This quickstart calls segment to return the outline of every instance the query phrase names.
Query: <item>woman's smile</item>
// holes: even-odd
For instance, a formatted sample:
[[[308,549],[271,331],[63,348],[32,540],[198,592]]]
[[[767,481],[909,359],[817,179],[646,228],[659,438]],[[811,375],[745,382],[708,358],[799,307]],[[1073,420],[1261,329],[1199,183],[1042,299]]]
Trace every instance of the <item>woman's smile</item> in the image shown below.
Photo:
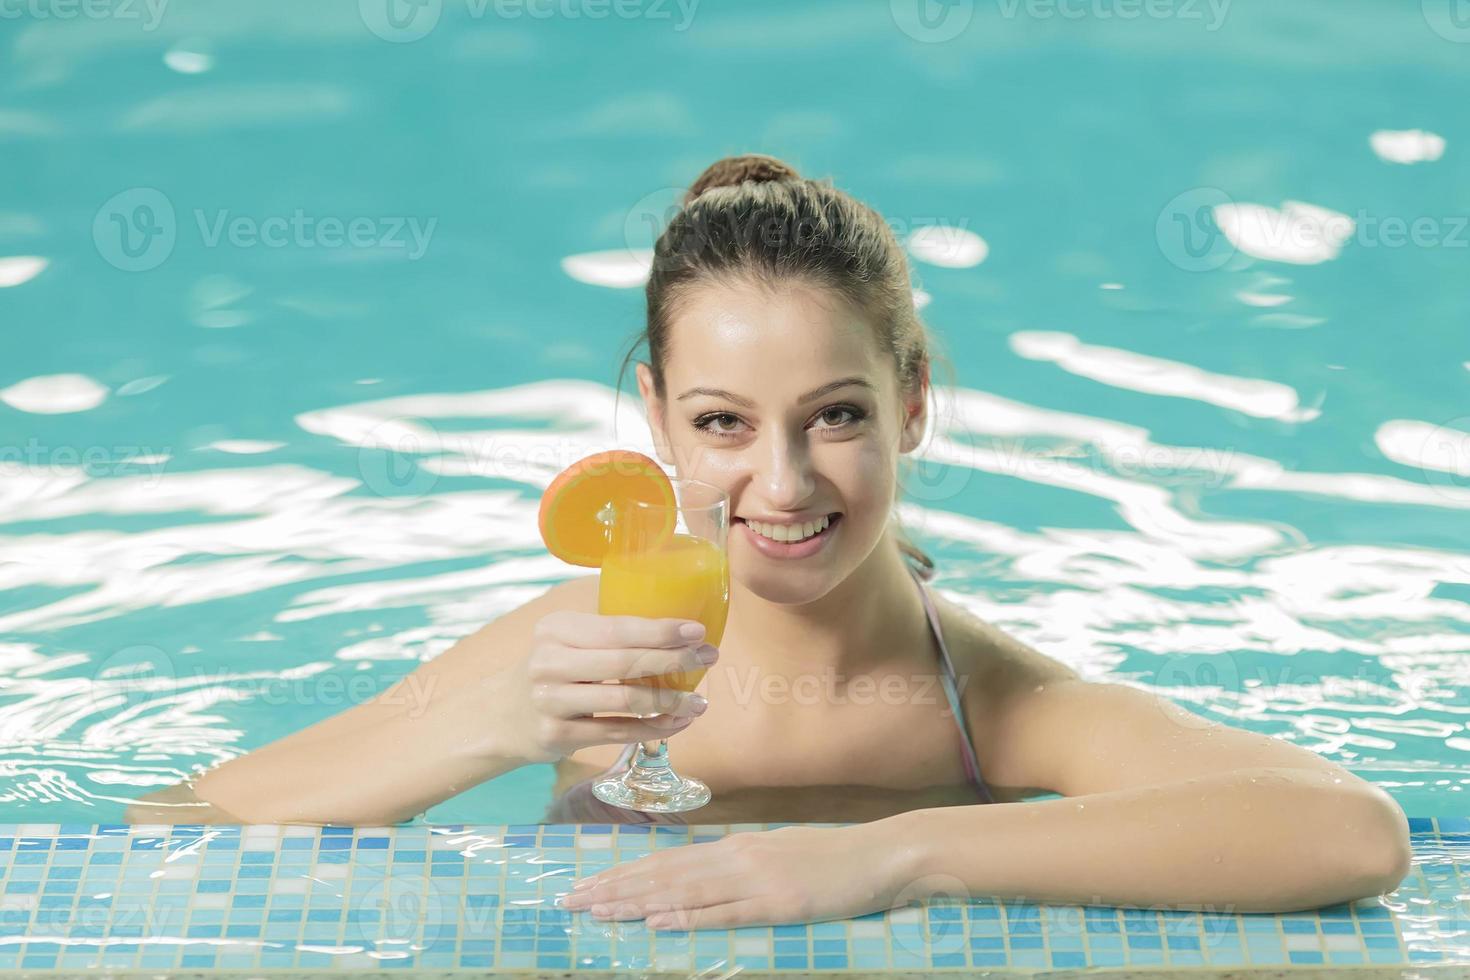
[[[783,526],[758,523],[759,530],[745,519],[736,517],[735,521],[748,541],[764,556],[779,559],[797,559],[806,558],[823,551],[836,533],[842,518],[841,512],[836,512],[819,519],[810,535],[794,540],[779,540],[770,533],[786,535],[797,533]],[[802,524],[803,530],[812,524]]]

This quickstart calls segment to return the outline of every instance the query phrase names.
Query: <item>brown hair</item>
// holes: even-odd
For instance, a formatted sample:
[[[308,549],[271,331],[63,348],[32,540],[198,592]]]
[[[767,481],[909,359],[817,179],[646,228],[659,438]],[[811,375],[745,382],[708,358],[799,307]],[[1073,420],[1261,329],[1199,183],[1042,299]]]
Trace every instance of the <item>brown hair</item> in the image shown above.
[[[695,285],[750,280],[766,285],[793,278],[834,290],[855,307],[866,311],[875,325],[878,342],[893,356],[901,391],[916,391],[931,363],[949,363],[930,354],[933,342],[915,310],[908,263],[892,230],[877,212],[825,181],[804,179],[787,164],[771,156],[751,154],[724,158],[711,165],[690,186],[679,209],[657,240],[646,292],[647,320],[645,329],[632,341],[618,374],[618,392],[628,363],[640,344],[647,343],[654,390],[660,399],[666,397],[664,371],[669,354],[670,327],[675,311]],[[894,517],[899,547],[917,562],[925,579],[934,573],[934,561],[909,540]]]

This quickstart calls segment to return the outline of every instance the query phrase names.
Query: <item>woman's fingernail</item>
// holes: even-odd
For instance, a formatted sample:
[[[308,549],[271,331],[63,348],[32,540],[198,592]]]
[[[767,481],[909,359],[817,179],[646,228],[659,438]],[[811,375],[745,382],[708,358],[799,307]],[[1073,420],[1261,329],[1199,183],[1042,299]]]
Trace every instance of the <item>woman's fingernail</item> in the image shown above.
[[[707,699],[698,694],[690,694],[687,700],[692,712],[697,715],[702,714],[707,709],[708,703]]]
[[[692,641],[701,639],[705,633],[705,629],[703,625],[699,623],[686,623],[680,627],[680,635],[684,638]]]
[[[712,664],[718,659],[719,653],[718,649],[711,645],[706,644],[695,651],[695,659],[702,664]]]
[[[576,881],[573,885],[573,891],[582,891],[592,887],[597,883],[597,878],[589,876]]]

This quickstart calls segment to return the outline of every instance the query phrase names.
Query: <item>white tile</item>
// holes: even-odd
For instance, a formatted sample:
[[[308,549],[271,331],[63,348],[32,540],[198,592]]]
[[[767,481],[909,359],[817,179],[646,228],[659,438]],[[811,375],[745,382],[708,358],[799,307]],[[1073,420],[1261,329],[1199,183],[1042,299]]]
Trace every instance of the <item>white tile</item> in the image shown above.
[[[170,862],[163,869],[160,877],[167,879],[191,879],[197,877],[200,865],[192,863],[188,864],[176,862]]]

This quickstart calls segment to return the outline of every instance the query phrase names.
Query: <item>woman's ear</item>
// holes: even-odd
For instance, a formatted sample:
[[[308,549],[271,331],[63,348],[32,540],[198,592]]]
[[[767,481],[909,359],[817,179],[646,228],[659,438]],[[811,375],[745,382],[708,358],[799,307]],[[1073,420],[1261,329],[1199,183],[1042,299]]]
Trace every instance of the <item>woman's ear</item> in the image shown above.
[[[673,453],[668,443],[664,421],[664,405],[655,392],[651,368],[645,362],[637,362],[634,367],[641,398],[644,403],[646,417],[653,439],[656,452],[660,461],[669,466],[674,466]]]
[[[899,450],[902,454],[911,452],[921,444],[927,424],[930,383],[929,363],[927,359],[921,364],[916,391],[905,394],[904,416]]]

